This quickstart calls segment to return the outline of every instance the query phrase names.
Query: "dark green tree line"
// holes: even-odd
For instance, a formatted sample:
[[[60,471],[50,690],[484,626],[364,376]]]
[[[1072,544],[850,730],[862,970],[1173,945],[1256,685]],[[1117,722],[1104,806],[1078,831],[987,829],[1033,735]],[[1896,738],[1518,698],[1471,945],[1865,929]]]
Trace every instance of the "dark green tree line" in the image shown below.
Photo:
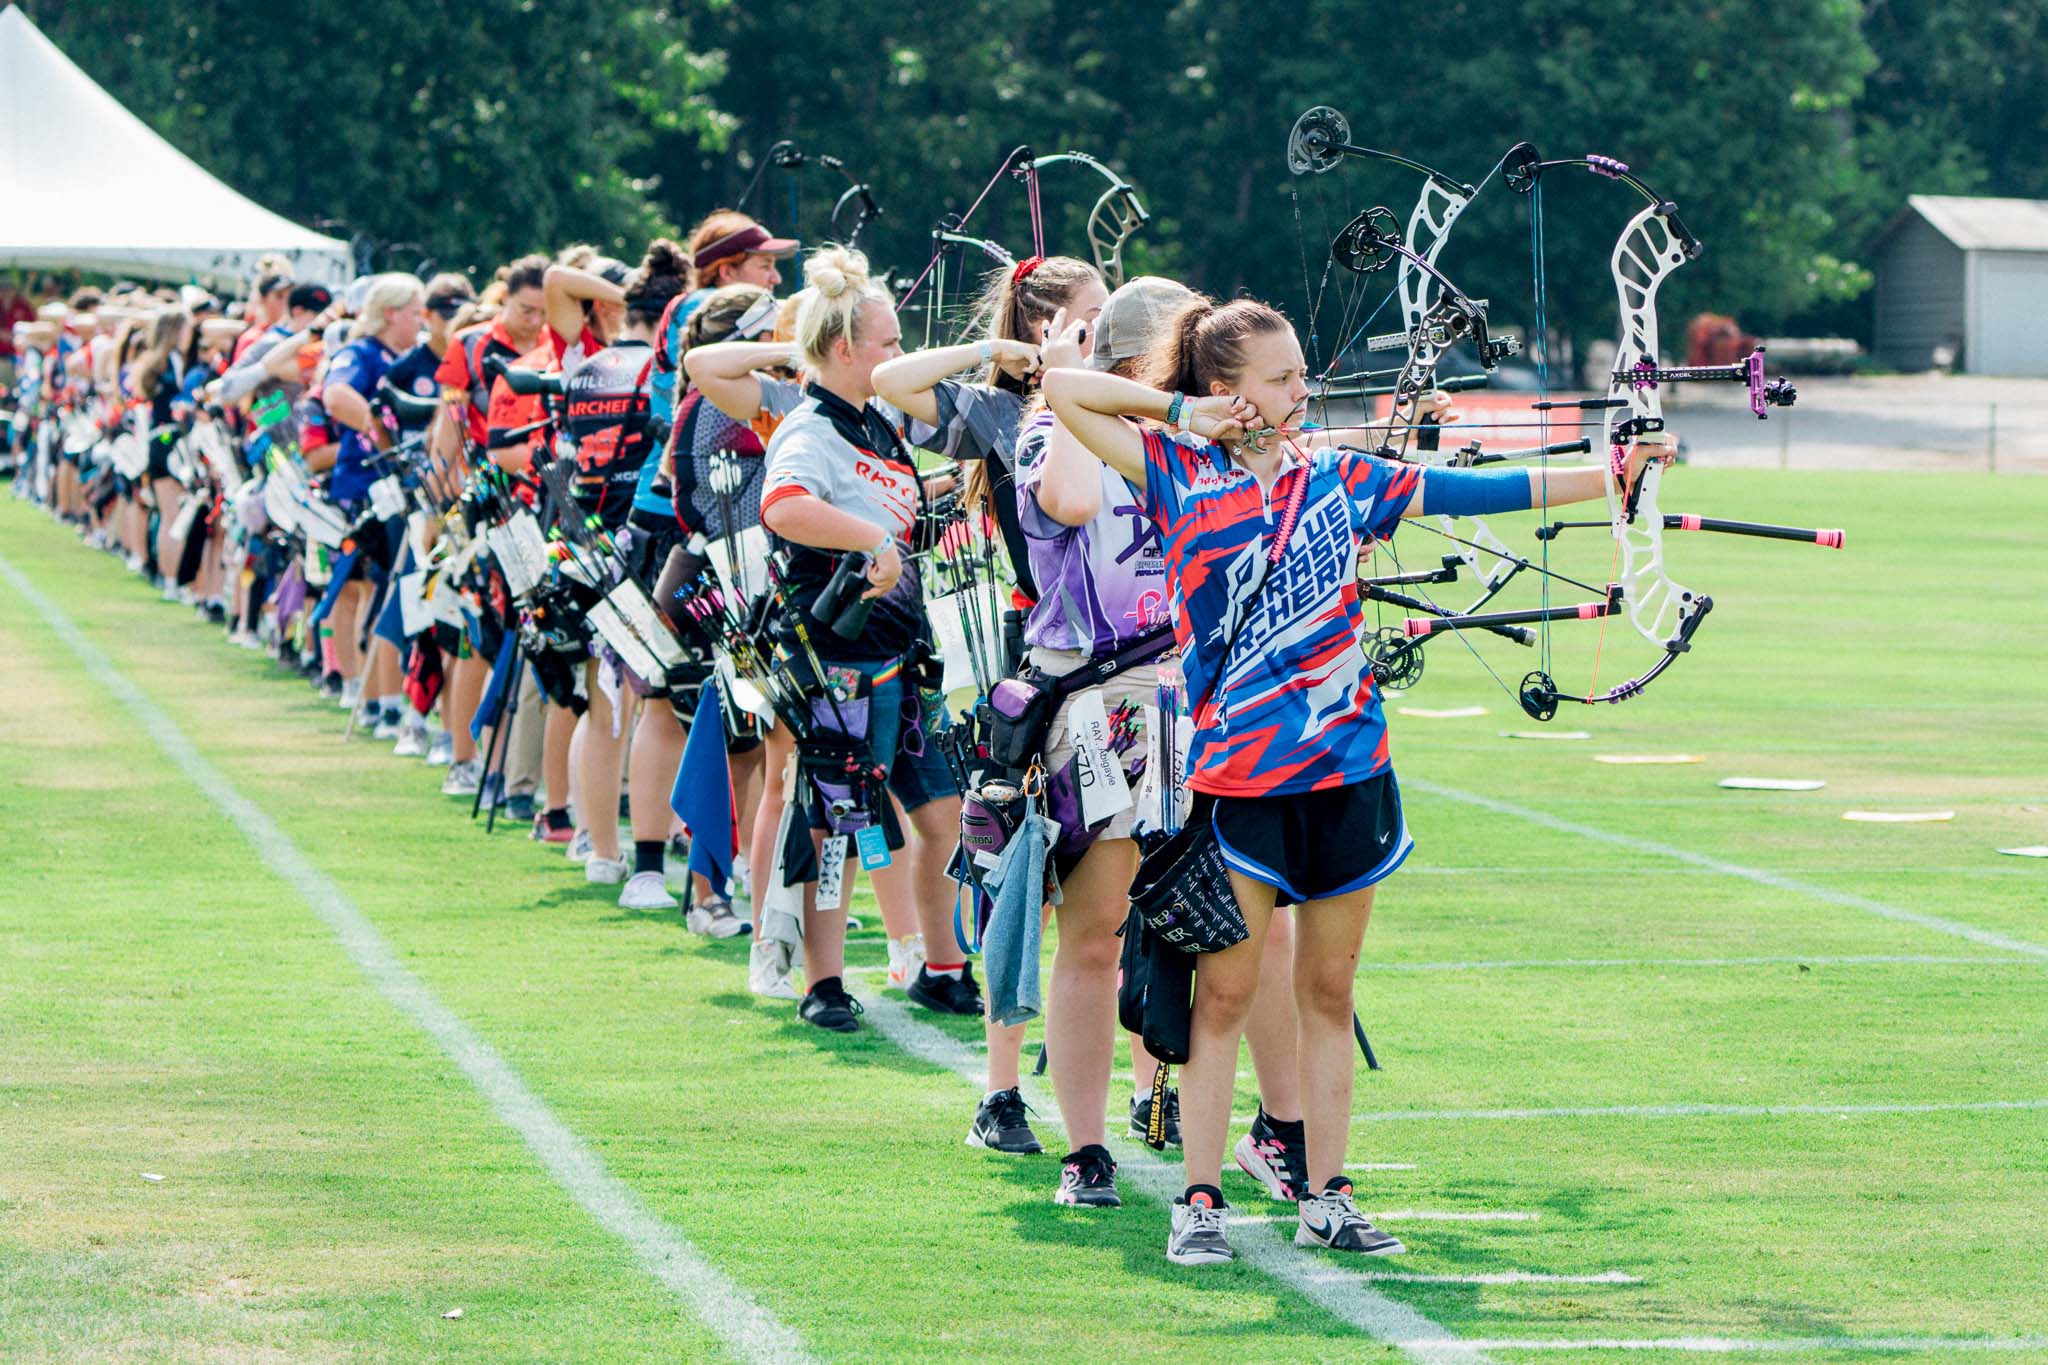
[[[1356,210],[1384,203],[1404,220],[1420,181],[1399,167],[1354,164],[1296,185],[1282,163],[1287,128],[1312,103],[1343,109],[1358,139],[1479,182],[1513,141],[1529,139],[1547,156],[1615,155],[1676,202],[1708,253],[1672,280],[1666,318],[1712,307],[1763,333],[1795,325],[1865,330],[1870,240],[1911,192],[2048,194],[2039,147],[2048,126],[2048,0],[1700,0],[1620,11],[1584,0],[1309,1],[1281,12],[1243,0],[1179,0],[1151,8],[1066,0],[906,0],[884,5],[488,1],[458,9],[370,0],[305,0],[293,7],[30,0],[28,11],[90,74],[227,182],[285,213],[419,246],[441,263],[481,267],[521,250],[587,238],[629,254],[651,233],[737,200],[777,138],[842,158],[885,208],[867,243],[879,263],[915,274],[939,214],[964,209],[1013,146],[1093,152],[1137,184],[1155,218],[1129,252],[1133,267],[1167,270],[1221,295],[1247,290],[1304,316],[1332,231]],[[1636,203],[1629,191],[1579,172],[1558,172],[1543,184],[1545,271],[1553,326],[1580,341],[1612,331],[1609,248]],[[1514,324],[1532,320],[1531,208],[1495,181],[1476,200],[1442,260],[1448,274]],[[750,210],[810,241],[822,240],[841,179],[815,168],[761,174]],[[1100,185],[1069,167],[1045,177],[1048,249],[1082,251],[1081,218]],[[999,183],[971,227],[1022,252],[1031,241],[1021,188]]]

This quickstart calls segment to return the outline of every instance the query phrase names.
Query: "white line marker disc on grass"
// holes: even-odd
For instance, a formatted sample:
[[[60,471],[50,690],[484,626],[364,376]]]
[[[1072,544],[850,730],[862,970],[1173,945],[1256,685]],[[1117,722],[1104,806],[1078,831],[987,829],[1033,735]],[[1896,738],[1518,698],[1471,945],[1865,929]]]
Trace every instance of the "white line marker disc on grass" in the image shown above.
[[[1893,812],[1853,811],[1843,812],[1842,819],[1846,821],[1873,823],[1932,823],[1953,821],[1955,811]]]
[[[1999,854],[2029,858],[2048,858],[2048,846],[2038,845],[2031,846],[2008,848],[2001,848],[1996,850]]]
[[[1816,779],[1787,779],[1737,776],[1721,779],[1716,786],[1726,789],[1794,792],[1819,790],[1825,787],[1825,781]]]
[[[1693,764],[1704,762],[1701,756],[1689,754],[1597,754],[1592,756],[1595,762],[1614,765],[1672,765]]]
[[[1482,706],[1471,706],[1439,709],[1417,707],[1401,706],[1396,708],[1400,715],[1423,719],[1453,719],[1478,717],[1488,714],[1487,708]]]
[[[1591,740],[1591,733],[1581,730],[1567,730],[1561,731],[1545,730],[1499,731],[1501,737],[1522,740],[1578,741]]]

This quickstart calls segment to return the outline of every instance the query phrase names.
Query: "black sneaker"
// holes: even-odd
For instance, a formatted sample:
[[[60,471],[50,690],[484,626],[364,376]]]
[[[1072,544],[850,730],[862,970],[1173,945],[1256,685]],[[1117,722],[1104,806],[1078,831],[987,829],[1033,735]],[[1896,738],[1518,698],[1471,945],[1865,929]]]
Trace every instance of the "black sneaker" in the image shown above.
[[[820,981],[803,997],[799,1009],[800,1017],[815,1026],[830,1031],[845,1033],[857,1031],[860,1027],[857,1016],[865,1011],[860,1003],[846,992],[838,976]]]
[[[1403,1253],[1406,1249],[1399,1239],[1380,1230],[1358,1210],[1353,1202],[1353,1186],[1347,1178],[1335,1177],[1330,1180],[1322,1193],[1302,1200],[1298,1204],[1299,1223],[1294,1240],[1299,1247],[1319,1247],[1365,1255],[1391,1255]]]
[[[337,700],[343,695],[343,680],[340,673],[330,671],[321,677],[318,686],[321,695],[331,700]]]
[[[1301,1121],[1283,1123],[1270,1119],[1261,1107],[1252,1124],[1249,1133],[1236,1144],[1233,1155],[1240,1168],[1267,1187],[1271,1199],[1276,1201],[1295,1202],[1307,1196],[1307,1161],[1305,1135]]]
[[[1149,1140],[1149,1127],[1152,1114],[1152,1097],[1149,1090],[1142,1096],[1133,1096],[1129,1106],[1129,1136],[1142,1141]],[[1177,1087],[1167,1087],[1165,1100],[1164,1141],[1168,1147],[1180,1147],[1182,1143],[1180,1124],[1180,1110]]]
[[[533,796],[529,793],[512,793],[506,800],[504,806],[508,820],[523,824],[530,823],[533,818],[535,809]]]
[[[1116,1164],[1106,1149],[1099,1145],[1089,1145],[1064,1157],[1061,1181],[1052,1201],[1057,1205],[1092,1207],[1121,1207],[1121,1201],[1115,1182]]]
[[[907,988],[907,994],[912,1001],[932,1011],[977,1017],[983,1013],[983,1002],[970,965],[963,967],[960,977],[933,974],[926,968],[921,966],[918,975]]]
[[[1027,1107],[1018,1089],[1014,1088],[986,1097],[978,1107],[965,1144],[1011,1154],[1037,1154],[1044,1150],[1027,1122]]]

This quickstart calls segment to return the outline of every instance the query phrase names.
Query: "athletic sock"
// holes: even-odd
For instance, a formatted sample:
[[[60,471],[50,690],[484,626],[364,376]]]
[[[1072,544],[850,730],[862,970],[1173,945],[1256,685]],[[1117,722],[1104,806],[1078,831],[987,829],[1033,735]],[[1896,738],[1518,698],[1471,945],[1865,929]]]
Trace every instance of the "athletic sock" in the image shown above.
[[[635,873],[663,873],[666,848],[665,840],[635,840],[634,847]]]
[[[956,979],[961,979],[966,965],[964,962],[948,965],[940,965],[927,960],[924,970],[933,977],[950,977]]]
[[[546,809],[545,816],[548,828],[555,830],[565,830],[573,828],[566,806]]]
[[[1276,1135],[1293,1136],[1303,1133],[1304,1119],[1283,1120],[1274,1117],[1261,1107],[1260,1112],[1264,1117],[1266,1124]]]
[[[1193,1206],[1198,1204],[1212,1208],[1222,1208],[1227,1207],[1220,1189],[1210,1185],[1188,1185],[1185,1190],[1181,1202]]]
[[[382,695],[378,699],[378,704],[385,716],[393,722],[397,722],[401,717],[405,699],[402,693]]]

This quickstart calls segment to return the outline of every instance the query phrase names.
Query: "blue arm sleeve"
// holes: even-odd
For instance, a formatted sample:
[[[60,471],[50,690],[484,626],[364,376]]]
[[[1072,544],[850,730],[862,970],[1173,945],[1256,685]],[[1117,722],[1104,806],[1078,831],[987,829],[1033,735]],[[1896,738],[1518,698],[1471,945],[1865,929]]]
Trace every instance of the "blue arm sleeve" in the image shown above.
[[[1532,506],[1529,475],[1526,469],[1482,470],[1430,467],[1423,472],[1423,503],[1428,513],[1453,516],[1476,516],[1500,512],[1526,510]]]

